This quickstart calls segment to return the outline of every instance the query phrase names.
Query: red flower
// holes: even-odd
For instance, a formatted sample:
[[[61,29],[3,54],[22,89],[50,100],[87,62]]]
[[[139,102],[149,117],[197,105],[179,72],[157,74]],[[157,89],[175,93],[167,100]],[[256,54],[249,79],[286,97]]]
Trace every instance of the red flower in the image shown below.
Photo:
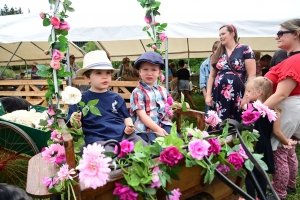
[[[170,167],[174,166],[174,165],[179,162],[178,161],[182,159],[184,157],[182,155],[176,147],[172,146],[169,147],[162,151],[159,158],[160,162],[161,162],[168,165]]]

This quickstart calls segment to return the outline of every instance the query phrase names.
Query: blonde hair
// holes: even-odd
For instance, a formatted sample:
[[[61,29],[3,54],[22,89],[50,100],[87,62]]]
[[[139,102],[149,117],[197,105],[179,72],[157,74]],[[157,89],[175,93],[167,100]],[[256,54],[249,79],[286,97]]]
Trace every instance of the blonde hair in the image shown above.
[[[293,34],[297,35],[299,40],[300,40],[300,33],[299,35],[300,29],[300,18],[296,18],[298,19],[294,19],[286,21],[280,24],[280,26],[286,29],[293,31],[295,31],[295,33]]]
[[[261,101],[263,102],[267,100],[273,93],[273,84],[269,79],[260,76],[252,79],[247,83],[246,88],[252,87],[257,94],[260,91],[262,91],[262,97]]]

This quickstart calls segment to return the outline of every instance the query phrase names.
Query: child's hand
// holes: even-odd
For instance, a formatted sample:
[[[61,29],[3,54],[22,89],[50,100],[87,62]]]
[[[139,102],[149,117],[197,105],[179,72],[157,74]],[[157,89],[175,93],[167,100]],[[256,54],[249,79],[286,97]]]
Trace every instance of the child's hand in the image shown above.
[[[82,126],[81,121],[81,114],[82,116],[81,112],[77,113],[79,112],[76,112],[72,113],[70,120],[71,127],[72,125],[74,127],[73,121],[75,121],[78,128],[80,128]]]
[[[132,125],[126,125],[125,130],[124,131],[126,135],[131,135],[134,131],[134,126]]]
[[[160,134],[159,136],[165,136],[169,135],[164,129],[159,127],[157,130],[154,131]]]

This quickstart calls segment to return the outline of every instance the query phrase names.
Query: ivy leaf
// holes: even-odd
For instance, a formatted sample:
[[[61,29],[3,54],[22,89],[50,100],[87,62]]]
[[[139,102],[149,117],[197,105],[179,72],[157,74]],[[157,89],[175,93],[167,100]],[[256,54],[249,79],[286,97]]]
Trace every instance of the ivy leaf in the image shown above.
[[[153,188],[147,188],[143,191],[146,193],[152,195],[156,194],[156,190]]]
[[[59,41],[64,43],[68,41],[68,39],[64,36],[62,35],[58,37],[58,39]]]
[[[91,100],[86,104],[89,106],[94,106],[98,104],[99,100],[100,99],[93,99],[95,100]]]
[[[51,23],[49,18],[44,18],[43,22],[43,26],[49,26]]]
[[[85,108],[84,106],[82,110],[83,116],[86,116],[89,110],[89,109],[86,105]]]
[[[68,35],[68,31],[66,30],[61,30],[61,35],[66,36]]]
[[[89,107],[91,112],[91,113],[97,116],[102,116],[99,109],[95,106],[91,106]]]

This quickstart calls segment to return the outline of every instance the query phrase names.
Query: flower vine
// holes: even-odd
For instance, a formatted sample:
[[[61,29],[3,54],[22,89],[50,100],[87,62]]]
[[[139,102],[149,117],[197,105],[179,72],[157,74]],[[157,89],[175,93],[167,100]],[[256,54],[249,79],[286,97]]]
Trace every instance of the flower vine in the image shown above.
[[[147,24],[143,29],[152,40],[153,42],[146,45],[147,47],[151,47],[155,52],[160,53],[164,53],[166,50],[163,51],[159,50],[162,43],[163,42],[167,39],[167,36],[165,32],[165,28],[167,27],[167,23],[160,23],[155,20],[155,16],[160,15],[159,8],[160,4],[161,6],[161,2],[153,0],[138,0],[138,1],[143,8],[146,8],[146,13],[144,19],[144,20]]]

